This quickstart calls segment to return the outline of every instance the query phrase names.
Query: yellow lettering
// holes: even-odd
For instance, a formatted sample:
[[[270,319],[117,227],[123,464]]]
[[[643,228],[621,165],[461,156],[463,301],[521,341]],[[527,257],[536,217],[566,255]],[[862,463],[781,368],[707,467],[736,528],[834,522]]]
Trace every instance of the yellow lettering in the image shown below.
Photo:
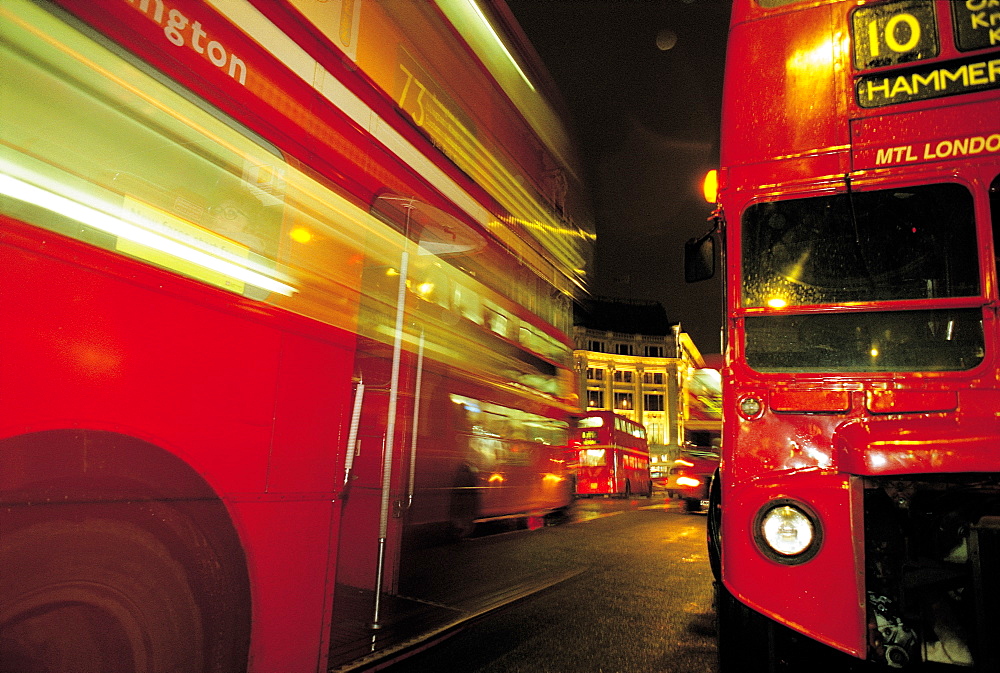
[[[986,13],[981,11],[975,14],[970,14],[969,18],[970,18],[972,29],[989,28],[989,23],[986,19]]]
[[[947,88],[947,82],[955,82],[960,80],[966,85],[968,81],[967,66],[963,65],[953,72],[946,69],[942,69],[939,71],[941,74],[942,89]]]
[[[933,85],[935,90],[941,90],[940,79],[938,71],[934,71],[923,77],[918,73],[913,74],[913,88],[915,91],[919,91],[920,87],[923,86]]]
[[[912,14],[900,14],[892,17],[887,23],[885,31],[886,44],[889,48],[898,53],[903,53],[911,50],[916,47],[919,42],[921,35],[921,30],[919,22]],[[904,23],[910,28],[910,37],[907,42],[901,43],[896,40],[895,31],[899,23]]]
[[[880,92],[884,96],[889,97],[889,82],[888,78],[884,78],[881,85],[877,85],[871,80],[867,81],[868,99],[873,100],[876,92]]]
[[[985,84],[989,83],[989,80],[985,73],[986,63],[982,62],[983,63],[970,64],[968,67],[968,83],[974,85]]]
[[[897,94],[902,93],[913,95],[914,92],[907,78],[903,76],[898,76],[889,95],[890,98],[894,98]]]

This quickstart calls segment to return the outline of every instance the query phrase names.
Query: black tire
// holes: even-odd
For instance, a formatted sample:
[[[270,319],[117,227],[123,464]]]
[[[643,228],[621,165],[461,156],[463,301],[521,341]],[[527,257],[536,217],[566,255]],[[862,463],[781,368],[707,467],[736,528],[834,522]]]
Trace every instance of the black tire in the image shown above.
[[[733,597],[720,581],[714,583],[717,622],[719,673],[799,673],[804,670],[813,673],[863,673],[870,670],[868,663],[810,639],[752,610]]]
[[[774,636],[771,627],[772,622],[748,608],[733,597],[721,582],[714,582],[717,621],[717,634],[719,673],[771,673],[780,669],[773,668],[772,651]]]
[[[706,531],[708,554],[710,566],[715,581],[721,581],[721,564],[722,542],[721,517],[722,513],[720,473],[717,469],[710,482],[709,497],[709,506],[707,514]]]
[[[189,572],[162,540],[134,522],[108,518],[73,518],[38,521],[1,536],[0,547],[0,667],[2,673],[49,672],[100,673],[106,671],[141,671],[148,672],[221,670],[205,646],[210,632],[224,625],[210,624],[189,579]]]

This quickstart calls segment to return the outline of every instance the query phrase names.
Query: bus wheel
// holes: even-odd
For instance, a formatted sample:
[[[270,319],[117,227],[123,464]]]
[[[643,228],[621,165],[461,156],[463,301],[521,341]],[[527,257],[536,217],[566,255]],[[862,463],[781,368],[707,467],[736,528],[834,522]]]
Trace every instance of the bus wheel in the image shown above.
[[[807,670],[813,673],[865,673],[871,671],[868,663],[807,638],[786,627],[750,609],[735,598],[719,580],[713,583],[717,616],[718,673],[796,673]]]
[[[45,520],[4,535],[0,544],[0,666],[0,671],[99,673],[105,671],[203,671],[210,667],[203,657],[203,616],[187,579],[185,568],[175,560],[163,543],[145,529],[129,522],[105,519]]]
[[[706,533],[709,563],[715,581],[721,581],[721,547],[722,543],[721,534],[721,483],[718,469],[710,482],[709,505],[707,514]]]
[[[770,621],[748,608],[731,595],[720,580],[713,583],[717,618],[717,634],[719,673],[770,673],[781,669],[772,668],[773,661],[770,656],[770,645],[772,638],[769,627]]]

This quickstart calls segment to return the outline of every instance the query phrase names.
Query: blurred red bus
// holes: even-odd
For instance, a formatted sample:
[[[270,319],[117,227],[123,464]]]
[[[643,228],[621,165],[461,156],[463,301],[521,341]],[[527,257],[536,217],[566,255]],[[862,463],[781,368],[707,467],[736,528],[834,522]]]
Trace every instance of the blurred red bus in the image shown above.
[[[320,671],[372,662],[452,626],[461,611],[431,608],[443,601],[414,579],[432,573],[404,541],[426,526],[463,534],[483,518],[546,515],[572,502],[562,458],[571,410],[578,408],[571,368],[571,305],[593,238],[569,144],[536,59],[503,2],[345,2],[213,0],[5,0],[0,6],[0,268],[4,325],[0,339],[0,658],[6,671]]]
[[[575,419],[569,446],[576,466],[575,483],[575,495],[583,497],[598,495],[611,495],[626,498],[636,495],[650,496],[652,491],[649,450],[644,426],[628,418],[609,411],[593,411]]]
[[[997,252],[1000,247],[1000,9],[997,2],[909,0],[734,0],[727,55],[717,218],[725,251],[728,343],[723,379],[724,420],[720,486],[711,493],[709,549],[718,589],[720,669],[724,672],[759,670],[872,669],[1000,670],[997,612],[1000,596],[995,570],[1000,559],[1000,463]],[[711,243],[691,242],[691,276],[705,276]]]

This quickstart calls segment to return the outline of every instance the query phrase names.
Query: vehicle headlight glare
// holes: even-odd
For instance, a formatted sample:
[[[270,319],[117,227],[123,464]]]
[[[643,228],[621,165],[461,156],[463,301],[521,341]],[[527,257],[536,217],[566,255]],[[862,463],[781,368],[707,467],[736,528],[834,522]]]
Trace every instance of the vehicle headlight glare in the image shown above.
[[[772,508],[764,517],[761,526],[764,538],[771,548],[779,554],[788,555],[794,555],[799,554],[809,547],[812,542],[814,535],[812,523],[806,515],[795,507],[786,506]]]
[[[805,505],[785,499],[770,503],[759,512],[755,525],[755,536],[758,546],[765,555],[774,560],[786,564],[796,564],[808,561],[818,553],[822,539],[822,531],[817,519]]]

